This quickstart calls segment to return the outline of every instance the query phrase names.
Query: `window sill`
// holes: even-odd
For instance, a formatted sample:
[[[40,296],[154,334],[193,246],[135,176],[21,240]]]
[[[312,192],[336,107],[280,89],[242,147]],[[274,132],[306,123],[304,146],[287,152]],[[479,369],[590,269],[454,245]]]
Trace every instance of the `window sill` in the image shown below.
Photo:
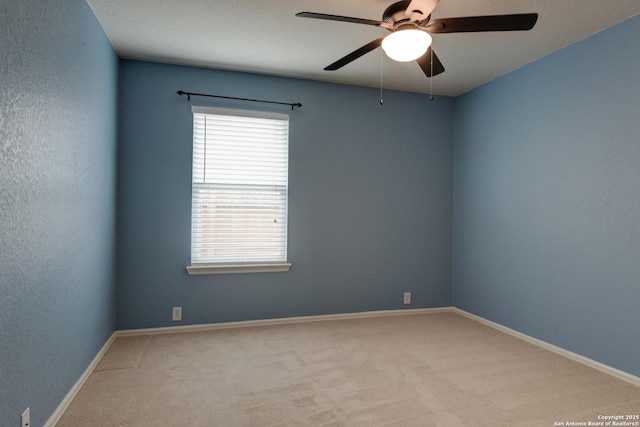
[[[201,275],[224,274],[249,273],[285,272],[288,272],[291,267],[291,263],[275,263],[273,264],[230,264],[214,265],[210,264],[192,265],[186,267],[187,273],[190,275]]]

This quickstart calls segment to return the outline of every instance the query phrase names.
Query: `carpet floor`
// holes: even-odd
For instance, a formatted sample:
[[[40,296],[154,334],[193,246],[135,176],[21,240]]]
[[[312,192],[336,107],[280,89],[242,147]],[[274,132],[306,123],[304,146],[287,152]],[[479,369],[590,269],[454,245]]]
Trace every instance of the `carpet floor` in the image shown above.
[[[124,337],[118,337],[57,423],[57,427],[174,426],[548,426],[586,425],[603,421],[603,416],[640,414],[640,388],[454,313],[394,316]]]

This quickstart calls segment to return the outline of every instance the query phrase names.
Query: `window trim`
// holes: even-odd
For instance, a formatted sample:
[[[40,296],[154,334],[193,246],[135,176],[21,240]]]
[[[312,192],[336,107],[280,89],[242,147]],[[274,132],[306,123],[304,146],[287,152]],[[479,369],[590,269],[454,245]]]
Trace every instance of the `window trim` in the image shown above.
[[[211,114],[226,115],[253,118],[260,118],[280,120],[290,120],[290,115],[288,114],[272,112],[268,111],[248,110],[224,108],[200,106],[193,105],[191,109],[192,114],[194,113]]]
[[[258,262],[237,263],[192,263],[186,267],[187,274],[191,276],[200,275],[232,274],[245,273],[261,273],[288,272],[292,265],[288,260],[284,261],[270,261],[262,263]],[[209,114],[216,114],[270,119],[283,120],[291,120],[288,114],[277,113],[266,111],[259,111],[197,106],[192,106],[191,110],[192,114],[196,113]]]
[[[203,275],[226,274],[249,273],[261,273],[284,272],[288,272],[293,264],[290,263],[273,263],[269,264],[192,264],[186,267],[188,275]]]

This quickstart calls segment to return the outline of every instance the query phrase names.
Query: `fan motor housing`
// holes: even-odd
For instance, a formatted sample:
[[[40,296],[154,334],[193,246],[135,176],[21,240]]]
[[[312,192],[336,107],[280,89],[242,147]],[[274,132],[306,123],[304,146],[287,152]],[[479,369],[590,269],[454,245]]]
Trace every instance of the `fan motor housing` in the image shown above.
[[[406,10],[411,2],[411,0],[404,0],[395,3],[388,7],[384,12],[382,17],[382,21],[387,22],[395,26],[397,24],[403,21],[410,21],[406,14]]]

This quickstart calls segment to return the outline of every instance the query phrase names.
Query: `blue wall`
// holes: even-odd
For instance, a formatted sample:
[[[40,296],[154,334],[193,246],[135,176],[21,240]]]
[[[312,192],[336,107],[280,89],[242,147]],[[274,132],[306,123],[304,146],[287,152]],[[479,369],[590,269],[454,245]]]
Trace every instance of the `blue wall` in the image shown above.
[[[0,361],[0,426],[18,426],[23,409],[31,407],[32,426],[43,425],[109,337],[115,326],[115,293],[114,274],[117,59],[102,30],[85,1],[65,0],[50,2],[31,0],[14,1],[0,0]]]
[[[455,192],[453,302],[455,306],[582,355],[636,375],[640,375],[640,207],[640,80],[637,73],[640,68],[640,17],[636,17],[538,61],[456,99],[455,105]]]
[[[640,321],[640,173],[639,112],[640,18],[634,18],[453,100],[443,97],[430,104],[424,95],[385,91],[385,105],[380,108],[376,89],[131,61],[118,61],[88,5],[82,0],[63,0],[53,3],[0,0],[0,299],[0,425],[17,425],[22,409],[32,407],[32,425],[43,425],[117,325],[121,329],[390,309],[449,306],[453,305],[636,375],[640,375],[638,328]],[[188,102],[174,93],[177,89],[243,97],[303,102],[304,107],[291,113],[289,254],[293,267],[289,273],[189,277],[184,270],[189,261],[191,150],[191,114]],[[243,102],[194,99],[192,104],[255,109]],[[184,322],[170,323],[171,306],[184,307]],[[452,218],[455,225],[453,280],[451,276]],[[404,291],[413,292],[413,305],[401,305]],[[120,106],[120,128],[116,136],[116,105]],[[118,178],[116,231],[116,169]]]
[[[430,103],[425,95],[386,91],[384,107],[379,106],[379,90],[341,85],[132,61],[122,61],[119,170],[118,291],[118,327],[123,329],[392,309],[450,306],[451,302],[452,144],[452,100],[444,97]],[[190,262],[190,224],[192,116],[187,98],[176,95],[176,90],[301,103],[305,106],[292,112],[285,106],[271,110],[290,113],[289,261],[294,265],[288,273],[187,276],[185,268]],[[264,104],[193,98],[191,104],[247,109],[264,108]],[[183,322],[171,323],[171,306],[183,306]],[[402,305],[403,291],[413,292],[412,306]]]

